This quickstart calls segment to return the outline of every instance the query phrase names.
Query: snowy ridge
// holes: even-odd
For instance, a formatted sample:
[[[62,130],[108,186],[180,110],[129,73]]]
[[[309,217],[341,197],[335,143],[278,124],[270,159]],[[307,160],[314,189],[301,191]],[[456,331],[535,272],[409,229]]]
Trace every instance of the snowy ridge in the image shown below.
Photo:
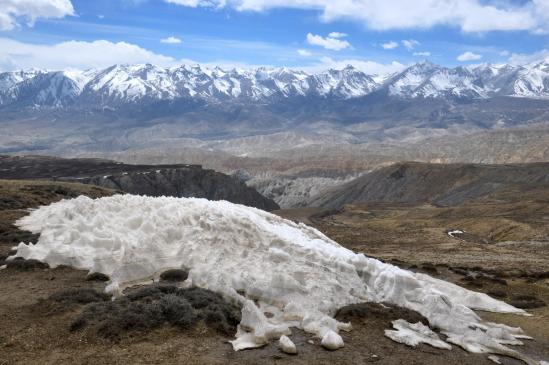
[[[484,64],[471,67],[446,68],[426,61],[411,66],[392,76],[369,75],[349,65],[340,71],[332,69],[314,74],[287,68],[230,69],[210,68],[198,65],[163,68],[148,64],[126,65],[115,65],[105,69],[55,72],[34,70],[0,73],[0,106],[21,102],[36,106],[65,107],[79,102],[99,107],[115,105],[119,103],[134,103],[143,100],[162,100],[195,99],[217,102],[229,100],[242,100],[262,102],[270,102],[295,97],[318,97],[340,99],[348,99],[365,96],[375,92],[385,93],[390,96],[405,98],[485,98],[496,96],[511,96],[533,98],[549,98],[549,60],[522,66]]]
[[[228,203],[189,198],[150,197],[125,195],[92,200],[86,197],[63,201],[39,208],[16,223],[20,228],[41,234],[37,245],[19,243],[16,256],[41,260],[53,266],[67,265],[109,275],[111,280],[106,290],[118,295],[126,286],[151,280],[167,269],[184,267],[191,270],[186,283],[221,292],[241,302],[243,306],[241,323],[233,346],[235,350],[261,346],[268,341],[291,335],[291,327],[301,328],[322,338],[323,346],[334,349],[344,345],[338,332],[351,330],[351,324],[340,323],[332,317],[340,307],[365,301],[388,302],[418,311],[428,319],[431,327],[439,328],[448,337],[447,341],[473,352],[497,353],[520,358],[531,364],[540,364],[505,346],[519,344],[524,335],[520,329],[482,321],[471,309],[520,314],[524,312],[498,300],[422,274],[416,274],[345,249],[314,229],[253,208]],[[428,338],[433,343],[432,334],[423,328],[404,326],[406,330],[397,336],[402,342],[411,336]]]
[[[421,97],[427,98],[432,97],[448,97],[453,96],[457,97],[478,98],[483,98],[488,97],[493,90],[488,87],[483,87],[475,70],[471,70],[461,67],[450,69],[441,67],[428,62],[425,62],[414,65],[395,77],[389,83],[389,94],[397,96],[402,96],[414,98]]]
[[[117,65],[101,70],[53,72],[36,72],[36,76],[43,74],[62,78],[62,82],[54,80],[48,85],[44,85],[39,78],[32,77],[34,73],[16,72],[0,73],[0,95],[12,95],[11,98],[0,97],[0,105],[31,98],[34,104],[49,106],[68,105],[79,100],[92,101],[104,105],[122,102],[136,102],[143,99],[162,100],[172,100],[180,98],[196,98],[212,101],[220,101],[228,99],[244,99],[262,101],[272,98],[286,98],[294,96],[327,96],[339,98],[348,98],[366,95],[380,86],[369,76],[350,66],[342,70],[332,70],[314,75],[285,68],[277,69],[260,68],[253,70],[236,69],[224,70],[218,67],[211,69],[197,65],[192,66],[184,65],[167,69],[145,63],[145,65]],[[49,102],[35,95],[45,92],[58,96],[59,101]],[[61,100],[68,94],[72,95],[71,100]],[[67,85],[58,85],[64,81]]]

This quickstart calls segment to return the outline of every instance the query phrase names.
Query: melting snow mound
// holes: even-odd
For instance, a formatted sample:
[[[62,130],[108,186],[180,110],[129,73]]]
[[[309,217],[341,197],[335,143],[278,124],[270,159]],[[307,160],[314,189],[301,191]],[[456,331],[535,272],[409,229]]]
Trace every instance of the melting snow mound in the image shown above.
[[[302,224],[297,224],[261,210],[227,202],[192,198],[153,197],[121,195],[93,200],[86,197],[63,201],[39,208],[16,223],[20,228],[41,234],[37,244],[19,244],[16,256],[46,262],[51,266],[66,265],[108,275],[111,280],[106,290],[118,296],[125,287],[155,279],[166,269],[184,268],[189,270],[188,284],[220,292],[242,302],[242,320],[233,344],[235,350],[261,346],[272,340],[291,335],[290,327],[298,327],[325,340],[332,349],[344,346],[339,332],[351,330],[351,324],[338,322],[333,317],[338,309],[347,305],[369,301],[390,303],[417,311],[428,319],[431,328],[436,328],[447,337],[447,341],[473,352],[497,353],[522,358],[532,364],[536,362],[505,346],[521,344],[519,338],[526,338],[520,329],[482,321],[472,309],[510,313],[525,314],[521,310],[487,296],[423,274],[413,273],[348,250],[312,228]],[[406,343],[405,334],[410,332],[412,342],[424,337],[433,340],[432,334],[422,327],[423,335],[417,337],[417,329],[399,332],[400,340]],[[439,346],[445,347],[440,339]]]

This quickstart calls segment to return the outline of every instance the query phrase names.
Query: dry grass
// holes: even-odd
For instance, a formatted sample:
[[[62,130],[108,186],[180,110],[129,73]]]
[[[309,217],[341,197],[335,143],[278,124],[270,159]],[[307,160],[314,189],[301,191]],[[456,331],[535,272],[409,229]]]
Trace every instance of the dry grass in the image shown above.
[[[414,206],[405,204],[383,203],[348,205],[341,211],[331,215],[319,214],[319,211],[311,208],[279,211],[279,215],[314,226],[342,245],[371,256],[387,260],[398,259],[417,265],[427,262],[452,265],[479,266],[489,269],[514,269],[533,272],[549,272],[549,195],[538,191],[533,193],[514,194],[475,201],[455,207],[439,207],[427,204]],[[457,229],[466,231],[467,235],[459,239],[448,236],[447,231]]]

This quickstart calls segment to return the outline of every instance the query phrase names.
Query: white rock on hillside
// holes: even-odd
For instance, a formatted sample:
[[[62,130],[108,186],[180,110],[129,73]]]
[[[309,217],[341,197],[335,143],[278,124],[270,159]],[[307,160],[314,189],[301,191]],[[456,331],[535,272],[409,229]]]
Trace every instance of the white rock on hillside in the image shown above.
[[[282,335],[279,340],[279,346],[281,350],[285,353],[292,354],[297,354],[297,349],[295,345],[291,340],[291,339],[284,335]]]

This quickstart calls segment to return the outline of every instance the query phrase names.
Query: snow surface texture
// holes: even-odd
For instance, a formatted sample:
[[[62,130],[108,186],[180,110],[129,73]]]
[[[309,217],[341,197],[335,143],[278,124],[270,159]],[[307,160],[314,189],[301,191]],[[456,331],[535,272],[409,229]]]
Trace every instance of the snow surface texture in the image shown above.
[[[316,230],[303,224],[297,224],[260,210],[226,202],[192,198],[153,197],[122,195],[93,200],[84,196],[38,208],[16,223],[20,228],[41,234],[36,245],[20,243],[15,256],[43,261],[51,266],[66,265],[108,275],[111,280],[106,290],[118,296],[125,287],[155,279],[165,270],[182,267],[190,270],[187,283],[220,292],[240,301],[243,305],[241,322],[233,346],[235,350],[261,346],[284,335],[291,335],[290,327],[298,327],[321,338],[326,347],[336,348],[344,345],[338,331],[351,329],[351,325],[339,322],[332,317],[339,308],[351,304],[369,301],[390,303],[417,311],[427,318],[431,327],[437,328],[448,337],[447,341],[473,352],[497,353],[522,358],[532,364],[539,364],[504,345],[521,344],[519,338],[526,338],[520,329],[482,321],[471,309],[522,314],[521,310],[483,294],[474,292],[420,273],[413,273],[345,249]]]

